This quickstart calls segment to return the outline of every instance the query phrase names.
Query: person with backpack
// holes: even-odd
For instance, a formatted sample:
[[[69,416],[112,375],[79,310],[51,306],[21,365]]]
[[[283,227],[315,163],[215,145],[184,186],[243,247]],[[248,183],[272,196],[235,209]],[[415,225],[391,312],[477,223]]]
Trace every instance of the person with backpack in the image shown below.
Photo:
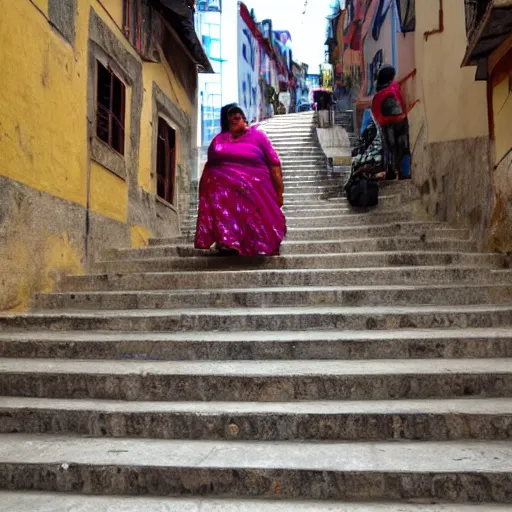
[[[373,116],[380,127],[382,131],[383,142],[387,161],[387,179],[410,179],[410,157],[409,126],[406,106],[399,83],[395,80],[396,70],[392,65],[385,65],[380,68],[377,76],[376,93],[373,99],[371,108]]]
[[[366,208],[378,205],[378,199],[379,187],[377,182],[385,178],[386,174],[385,162],[381,131],[369,109],[365,113],[365,120],[363,124],[362,131],[358,145],[352,150],[352,167],[350,176],[345,186],[345,190],[347,198],[352,207]]]

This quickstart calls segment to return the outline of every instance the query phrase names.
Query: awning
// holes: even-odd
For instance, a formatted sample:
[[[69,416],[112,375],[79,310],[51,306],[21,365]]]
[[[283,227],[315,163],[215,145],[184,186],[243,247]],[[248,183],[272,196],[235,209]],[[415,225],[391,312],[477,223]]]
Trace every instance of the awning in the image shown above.
[[[512,0],[491,0],[487,9],[482,19],[473,33],[469,42],[462,64],[463,67],[468,66],[478,66],[477,75],[477,79],[483,80],[487,79],[487,59],[512,33]]]
[[[194,23],[194,10],[191,6],[191,3],[186,0],[153,0],[153,4],[160,7],[160,11],[162,15],[169,24],[175,31],[182,42],[189,52],[192,58],[199,68],[200,72],[207,73],[214,73],[211,63],[196,33]]]

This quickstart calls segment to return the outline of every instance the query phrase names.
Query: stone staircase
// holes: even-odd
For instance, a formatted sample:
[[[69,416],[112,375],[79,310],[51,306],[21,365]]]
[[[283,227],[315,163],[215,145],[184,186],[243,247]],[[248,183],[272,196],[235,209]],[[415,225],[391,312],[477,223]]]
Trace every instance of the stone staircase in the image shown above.
[[[512,279],[503,256],[477,253],[466,232],[424,217],[416,205],[410,184],[398,183],[383,188],[379,207],[369,212],[353,212],[343,198],[324,199],[341,184],[325,170],[325,160],[314,137],[313,117],[308,113],[275,118],[264,126],[283,158],[286,187],[285,208],[290,231],[280,257],[245,259],[213,256],[193,249],[190,240],[194,225],[194,211],[185,222],[182,238],[153,240],[148,248],[110,250],[90,275],[65,277],[56,293],[37,296],[31,313],[0,316],[0,511],[248,512],[333,511],[356,512],[442,512],[504,511],[512,508]]]

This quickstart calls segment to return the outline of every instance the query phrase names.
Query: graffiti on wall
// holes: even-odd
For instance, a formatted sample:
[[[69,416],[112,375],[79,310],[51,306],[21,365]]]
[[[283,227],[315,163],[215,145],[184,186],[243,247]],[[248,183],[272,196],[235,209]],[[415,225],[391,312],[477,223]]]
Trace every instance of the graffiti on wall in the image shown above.
[[[400,20],[401,28],[402,33],[414,32],[416,27],[416,19],[415,4],[415,0],[396,0],[397,4],[398,15]]]
[[[239,86],[239,103],[246,113],[249,122],[261,121],[273,114],[272,106],[269,105],[270,89],[273,88],[275,95],[279,94],[279,77],[277,65],[274,59],[269,56],[268,49],[274,42],[275,35],[272,31],[272,20],[265,20],[259,25],[258,29],[263,37],[258,40],[242,16],[240,15],[238,21],[239,54],[238,58],[239,66],[238,80]]]
[[[258,89],[259,49],[257,41],[243,20],[239,17],[239,55],[238,59],[239,63],[239,102],[246,114],[248,121],[251,122],[257,118],[259,109],[258,102]]]
[[[397,67],[396,56],[396,46],[397,28],[395,20],[396,10],[395,0],[374,0],[373,5],[373,13],[370,24],[366,24],[367,28],[367,33],[363,35],[363,58],[365,65],[365,83],[364,92],[366,96],[372,96],[375,92],[376,78],[380,67],[384,64],[391,64]],[[371,15],[371,10],[366,14]]]

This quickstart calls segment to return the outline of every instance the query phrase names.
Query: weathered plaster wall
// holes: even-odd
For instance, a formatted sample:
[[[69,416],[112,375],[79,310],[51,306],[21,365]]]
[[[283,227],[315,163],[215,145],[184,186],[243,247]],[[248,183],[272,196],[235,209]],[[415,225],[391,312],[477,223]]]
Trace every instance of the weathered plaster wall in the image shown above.
[[[86,54],[75,50],[48,24],[48,20],[29,1],[3,2],[0,26],[1,69],[9,71],[3,73],[0,89],[0,174],[43,192],[85,206],[86,202],[86,80]],[[77,23],[86,22],[86,13],[79,11]],[[83,35],[76,45],[83,45]]]
[[[467,45],[465,22],[464,0],[444,1],[444,29],[442,33],[431,35],[426,42],[423,34],[438,27],[438,1],[424,2],[416,2],[416,15],[415,50],[418,78],[422,83],[423,101],[428,121],[428,143],[486,136],[489,134],[488,125],[486,82],[475,82],[475,68],[460,68]]]
[[[503,252],[512,253],[512,152],[509,152],[505,158],[500,162],[494,171],[493,176],[496,190],[493,205],[490,230],[485,247],[492,250],[496,250]],[[508,142],[512,143],[512,139]]]
[[[489,138],[486,83],[474,81],[475,68],[460,68],[467,43],[463,0],[454,0],[444,3],[444,32],[430,35],[425,42],[424,33],[438,28],[438,2],[416,2],[415,63],[417,71],[415,82],[415,93],[420,102],[409,115],[411,143],[413,150],[413,180],[419,189],[428,212],[457,226],[468,228],[481,247],[487,247],[494,201],[494,184],[492,172],[492,146]]]
[[[172,66],[151,64],[146,75],[141,59],[122,34],[122,0],[20,0],[3,4],[0,20],[0,68],[10,72],[2,74],[0,97],[0,310],[25,309],[35,291],[50,291],[63,273],[83,273],[90,263],[110,247],[144,246],[150,236],[169,236],[179,231],[179,212],[188,208],[188,198],[180,200],[180,210],[170,208],[156,198],[151,175],[155,141],[152,125],[154,108],[154,83],[158,84],[165,103],[177,108],[181,115],[182,137],[178,176],[180,194],[188,195],[189,149],[194,115],[195,66],[189,61]],[[94,52],[104,53],[127,83],[126,112],[126,143],[124,159],[94,139],[94,87]],[[139,163],[142,157],[144,164],[139,175]]]
[[[9,310],[20,311],[27,307],[34,293],[41,291],[51,291],[61,275],[71,273],[82,273],[85,266],[85,240],[86,210],[78,204],[51,195],[13,180],[0,176],[0,311]]]

